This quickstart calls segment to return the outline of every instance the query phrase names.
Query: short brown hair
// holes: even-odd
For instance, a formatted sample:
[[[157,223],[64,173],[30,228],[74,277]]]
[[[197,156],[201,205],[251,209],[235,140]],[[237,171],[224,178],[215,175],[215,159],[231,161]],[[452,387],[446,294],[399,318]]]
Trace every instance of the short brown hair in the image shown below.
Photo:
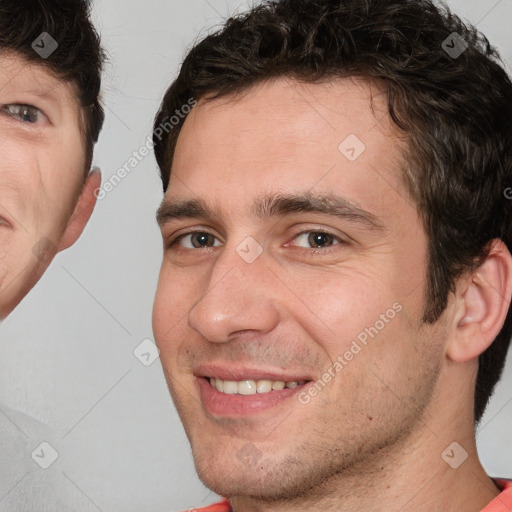
[[[408,149],[405,153],[404,180],[421,216],[428,240],[427,292],[423,321],[433,323],[440,317],[458,278],[479,266],[488,255],[492,239],[500,239],[512,250],[511,202],[503,193],[512,183],[512,83],[500,63],[498,53],[475,28],[464,23],[445,6],[437,6],[430,0],[269,0],[245,13],[229,19],[222,29],[199,42],[187,55],[177,78],[167,91],[155,121],[155,129],[192,97],[198,100],[207,96],[212,99],[238,92],[275,77],[285,76],[308,82],[337,77],[358,77],[381,84],[387,93],[389,114],[396,125],[408,138]],[[502,372],[512,333],[512,308],[509,309],[504,326],[490,347],[480,356],[475,395],[475,421],[479,421]],[[155,150],[165,192],[168,185],[176,144],[184,119],[163,137],[161,130],[154,135]]]
[[[10,51],[21,56],[27,60],[46,67],[56,76],[75,85],[79,95],[79,100],[84,113],[84,127],[86,146],[86,169],[88,170],[92,161],[93,147],[97,141],[104,121],[104,112],[99,99],[102,67],[104,59],[104,53],[101,47],[99,37],[90,20],[90,3],[86,0],[0,0],[0,51]],[[47,59],[43,58],[32,48],[32,44],[44,32],[48,33],[58,43],[58,47]]]

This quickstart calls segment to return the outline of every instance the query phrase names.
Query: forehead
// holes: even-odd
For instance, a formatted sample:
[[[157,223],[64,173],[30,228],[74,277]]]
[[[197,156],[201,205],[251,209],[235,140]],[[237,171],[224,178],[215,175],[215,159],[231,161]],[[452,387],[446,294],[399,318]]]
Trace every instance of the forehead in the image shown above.
[[[289,79],[282,78],[253,87],[238,95],[208,101],[203,99],[188,116],[178,139],[167,195],[168,199],[202,197],[224,210],[245,206],[256,195],[261,196],[273,192],[284,194],[303,194],[310,191],[320,194],[336,193],[345,195],[355,203],[374,207],[386,200],[393,201],[395,195],[405,197],[406,193],[402,186],[402,155],[406,142],[398,133],[388,114],[386,93],[373,84],[351,79],[337,79],[322,83],[302,83]]]
[[[280,78],[253,87],[238,94],[209,101],[205,98],[201,99],[198,106],[189,117],[191,121],[198,121],[194,126],[196,130],[199,123],[206,128],[205,119],[214,117],[217,123],[227,122],[230,124],[245,125],[248,130],[258,129],[260,135],[266,134],[269,141],[279,134],[279,139],[286,137],[294,139],[307,133],[309,139],[318,140],[327,132],[340,132],[344,129],[358,129],[363,132],[369,131],[379,119],[385,118],[387,113],[386,94],[374,85],[353,79],[339,79],[321,83],[305,83],[286,78]],[[183,130],[192,123],[187,119]],[[391,126],[384,124],[383,129],[391,130]]]
[[[354,158],[367,149],[374,154],[378,151],[396,149],[395,156],[399,153],[399,142],[396,130],[388,115],[386,94],[372,85],[364,82],[345,79],[321,83],[301,83],[288,79],[280,79],[256,86],[236,96],[229,96],[210,101],[203,99],[187,118],[178,139],[175,155],[175,167],[202,165],[209,159],[209,169],[218,163],[224,166],[248,164],[265,166],[272,161],[282,171],[285,164],[300,165],[302,158],[306,158],[308,167],[311,160],[316,159],[319,165],[323,163],[332,163],[343,154],[343,141],[356,144],[355,154],[346,153],[344,157]]]
[[[0,50],[0,93],[9,94],[29,94],[44,99],[44,98],[67,104],[78,104],[78,100],[76,88],[73,84],[56,76],[45,64],[27,60],[26,58],[12,51],[4,51]]]

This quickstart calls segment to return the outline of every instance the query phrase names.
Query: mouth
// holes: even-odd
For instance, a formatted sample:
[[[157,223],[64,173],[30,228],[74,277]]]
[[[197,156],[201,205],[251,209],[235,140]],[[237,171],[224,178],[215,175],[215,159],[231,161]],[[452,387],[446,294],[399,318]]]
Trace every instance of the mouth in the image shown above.
[[[207,377],[208,382],[213,388],[222,393],[229,395],[237,394],[244,396],[249,396],[259,394],[264,394],[285,389],[293,389],[306,384],[307,380],[295,381],[290,381],[278,380],[274,381],[265,379],[257,380],[243,380],[239,381],[225,380],[213,377]]]
[[[297,395],[313,380],[308,379],[292,380],[283,380],[264,378],[252,378],[237,380],[229,380],[211,376],[196,377],[203,409],[213,416],[222,417],[243,417],[249,415],[254,415],[278,407],[284,407],[286,403],[294,405],[293,398],[297,399]]]

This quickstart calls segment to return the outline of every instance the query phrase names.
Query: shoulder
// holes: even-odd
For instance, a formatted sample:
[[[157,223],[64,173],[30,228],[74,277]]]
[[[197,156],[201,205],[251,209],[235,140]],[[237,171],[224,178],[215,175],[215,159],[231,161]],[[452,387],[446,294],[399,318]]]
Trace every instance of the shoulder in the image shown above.
[[[227,499],[225,499],[218,503],[202,508],[190,508],[185,512],[232,512],[232,509]]]
[[[495,499],[484,508],[481,512],[503,512],[506,510],[512,510],[512,480],[496,478],[493,478],[493,480],[500,490],[501,492]]]

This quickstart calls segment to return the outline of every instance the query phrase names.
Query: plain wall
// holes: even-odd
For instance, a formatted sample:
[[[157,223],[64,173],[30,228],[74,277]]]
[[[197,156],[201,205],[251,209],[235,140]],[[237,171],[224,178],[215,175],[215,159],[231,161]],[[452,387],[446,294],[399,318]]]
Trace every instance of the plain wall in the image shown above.
[[[150,154],[99,203],[81,239],[73,248],[58,256],[39,284],[0,328],[0,445],[4,459],[0,461],[0,511],[124,511],[178,511],[215,501],[215,497],[199,482],[194,469],[188,442],[168,394],[159,360],[147,368],[134,357],[133,350],[145,339],[152,339],[151,312],[162,252],[160,237],[154,218],[162,193],[154,156]],[[146,141],[152,130],[152,121],[165,90],[175,76],[187,47],[200,35],[249,2],[214,0],[95,0],[94,18],[110,58],[103,81],[107,120],[93,159],[102,170],[106,182]],[[484,417],[477,441],[482,461],[491,476],[512,477],[512,361],[509,357],[505,375]],[[511,1],[451,0],[453,9],[474,23],[498,46],[507,62],[512,62]],[[30,455],[45,440],[60,454],[58,459],[47,471],[40,468]]]

